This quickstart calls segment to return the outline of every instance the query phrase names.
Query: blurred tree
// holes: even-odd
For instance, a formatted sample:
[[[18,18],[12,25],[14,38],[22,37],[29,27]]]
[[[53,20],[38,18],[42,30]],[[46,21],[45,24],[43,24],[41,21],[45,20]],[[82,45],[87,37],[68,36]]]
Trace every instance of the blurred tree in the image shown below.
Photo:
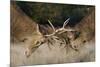
[[[20,7],[21,9],[35,21],[38,23],[43,24],[47,24],[47,20],[49,19],[55,26],[58,25],[59,25],[59,26],[63,24],[64,21],[68,18],[70,18],[70,22],[69,25],[72,26],[76,24],[78,22],[86,15],[91,11],[88,11],[87,9],[92,7],[93,6],[81,5],[72,5],[66,4],[68,5],[64,4],[60,4],[54,3],[56,4],[48,3],[34,2],[26,2],[18,1],[16,2]]]

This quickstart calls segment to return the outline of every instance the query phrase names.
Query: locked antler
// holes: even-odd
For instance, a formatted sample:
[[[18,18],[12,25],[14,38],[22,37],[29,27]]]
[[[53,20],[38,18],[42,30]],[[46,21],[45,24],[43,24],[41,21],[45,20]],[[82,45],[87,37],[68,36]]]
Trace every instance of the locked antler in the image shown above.
[[[53,25],[50,21],[49,19],[48,21],[54,31],[52,34],[46,35],[44,36],[52,36],[56,34],[60,34],[65,32],[68,31],[76,31],[72,29],[66,29],[65,27],[68,23],[70,19],[69,17],[64,23],[62,28],[60,28],[56,30],[55,29]]]
[[[50,40],[49,39],[50,36],[53,36],[54,39],[59,38],[55,35],[63,33],[67,31],[76,31],[72,29],[66,29],[65,27],[68,23],[70,19],[69,17],[65,22],[64,21],[63,27],[59,28],[60,29],[55,29],[52,23],[48,20],[48,21],[51,26],[53,30],[53,33],[48,35],[45,35],[41,36],[43,35],[39,32],[39,28],[37,24],[37,32],[39,36],[36,41],[35,39],[35,42],[32,42],[32,44],[28,46],[27,51],[26,49],[25,54],[28,58],[32,53],[34,51],[32,51],[34,47],[35,50],[42,44],[48,41],[48,42],[52,44],[52,41]],[[49,38],[47,38],[43,37],[45,36]],[[34,40],[33,39],[33,41],[34,41]]]

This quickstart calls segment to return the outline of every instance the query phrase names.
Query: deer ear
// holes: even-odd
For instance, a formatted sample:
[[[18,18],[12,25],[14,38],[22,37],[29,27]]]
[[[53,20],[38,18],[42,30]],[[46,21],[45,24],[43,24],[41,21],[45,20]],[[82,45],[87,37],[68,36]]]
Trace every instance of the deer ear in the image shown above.
[[[41,35],[40,28],[39,30],[39,25],[37,24],[36,28],[36,32]]]

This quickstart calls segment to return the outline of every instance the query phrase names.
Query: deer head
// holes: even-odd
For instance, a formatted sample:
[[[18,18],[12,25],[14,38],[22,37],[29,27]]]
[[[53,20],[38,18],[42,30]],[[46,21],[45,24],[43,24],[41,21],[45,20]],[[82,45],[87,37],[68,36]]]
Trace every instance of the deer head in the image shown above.
[[[65,27],[68,23],[70,19],[68,18],[64,23],[62,27],[58,29],[55,29],[55,28],[52,23],[48,20],[48,21],[51,26],[53,30],[53,33],[48,35],[44,35],[40,33],[39,27],[37,23],[37,27],[36,34],[32,36],[30,41],[29,44],[30,45],[27,45],[25,53],[26,56],[28,57],[32,54],[35,49],[36,49],[41,45],[45,43],[49,44],[47,43],[49,42],[53,42],[48,39],[52,38],[56,39],[54,38],[60,38],[55,35],[60,35],[65,32],[74,31],[76,30],[70,29],[66,29]]]

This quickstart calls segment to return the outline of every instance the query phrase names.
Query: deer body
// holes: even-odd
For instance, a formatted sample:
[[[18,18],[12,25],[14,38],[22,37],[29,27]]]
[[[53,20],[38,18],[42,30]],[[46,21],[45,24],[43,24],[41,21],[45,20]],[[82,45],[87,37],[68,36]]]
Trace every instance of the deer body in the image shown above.
[[[19,6],[12,1],[11,4],[11,42],[22,42],[20,41],[24,40],[25,37],[32,35],[32,34],[35,30],[36,26],[36,23],[31,19],[29,18],[31,17],[29,17],[21,10]]]

